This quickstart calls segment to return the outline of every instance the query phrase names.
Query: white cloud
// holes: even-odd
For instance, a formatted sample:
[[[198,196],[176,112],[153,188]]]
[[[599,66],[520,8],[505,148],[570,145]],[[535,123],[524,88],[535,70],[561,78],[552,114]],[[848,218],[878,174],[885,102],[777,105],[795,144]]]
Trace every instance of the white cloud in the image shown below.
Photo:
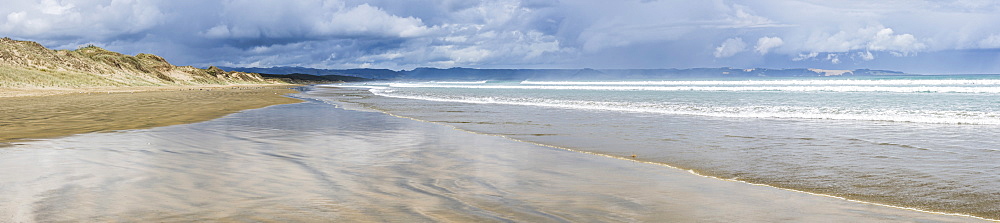
[[[7,15],[7,23],[5,24],[18,24],[23,22],[25,18],[27,13],[24,11],[21,11],[17,12],[13,12]]]
[[[211,38],[227,38],[231,36],[228,26],[224,25],[218,25],[204,32],[204,36]]]
[[[71,3],[63,4],[54,0],[43,0],[39,6],[40,11],[45,14],[56,15],[63,15],[71,9],[75,7],[75,5]]]
[[[13,3],[5,3],[6,9],[0,9],[0,13],[12,9],[16,11],[7,14],[7,20],[0,24],[0,33],[25,38],[32,38],[45,39],[55,37],[82,37],[90,40],[81,42],[86,42],[111,38],[122,35],[128,35],[146,31],[162,22],[164,18],[163,13],[156,7],[152,1],[105,1],[97,2],[85,0],[43,0],[39,2],[24,1]]]
[[[719,1],[649,1],[645,2],[629,1],[614,1],[595,3],[591,1],[580,1],[585,3],[575,2],[562,5],[574,10],[567,13],[572,20],[569,24],[574,25],[582,21],[585,28],[576,33],[575,40],[580,43],[583,51],[592,53],[611,48],[627,47],[651,43],[673,41],[702,41],[715,38],[698,38],[699,32],[723,34],[740,30],[785,27],[792,25],[780,23],[759,14],[747,6]],[[564,31],[575,31],[569,28]]]
[[[830,53],[831,54],[827,54],[826,60],[830,61],[833,64],[837,64],[841,63],[840,59],[838,54]]]
[[[333,1],[298,1],[285,3],[275,2],[242,1],[240,2],[228,2],[221,6],[224,17],[214,26],[204,28],[198,33],[205,37],[217,39],[294,38],[356,38],[360,37],[379,38],[385,37],[406,38],[417,37],[428,33],[430,28],[424,25],[421,19],[412,17],[404,17],[393,15],[380,8],[367,4],[362,4],[355,6],[346,6],[343,2]],[[245,15],[254,15],[259,17],[249,17]]]
[[[765,17],[757,15],[749,7],[742,5],[734,4],[731,6],[723,5],[721,8],[728,12],[725,20],[727,24],[720,25],[719,28],[751,28],[774,27],[785,27],[790,25],[784,24],[779,24]]]
[[[884,51],[894,52],[901,55],[906,55],[924,50],[927,46],[922,42],[917,40],[915,36],[910,34],[895,34],[893,29],[879,25],[875,26],[870,26],[854,30],[843,30],[834,34],[824,33],[816,33],[810,36],[798,51],[817,52],[847,52],[857,50]]]
[[[445,51],[451,61],[468,64],[470,63],[474,64],[479,62],[490,56],[493,52],[489,50],[483,49],[477,46],[473,46],[455,49],[450,46],[443,46],[443,51]]]
[[[868,61],[874,60],[875,58],[873,54],[869,51],[864,51],[862,52],[857,52],[857,56],[863,60]]]
[[[745,51],[746,45],[741,38],[737,37],[736,38],[732,38],[725,40],[718,48],[717,46],[713,55],[717,58],[729,57],[741,52]]]
[[[794,61],[801,61],[811,59],[816,57],[820,54],[817,52],[811,52],[807,54],[801,54],[803,53],[798,54],[795,58],[791,59]]]
[[[558,40],[553,37],[537,32],[529,32],[511,31],[505,32],[489,31],[477,33],[472,30],[451,26],[453,34],[462,34],[466,38],[456,39],[452,36],[444,36],[436,39],[445,40],[453,40],[440,45],[430,44],[432,45],[417,44],[378,54],[346,59],[348,64],[362,64],[366,63],[378,65],[386,65],[410,67],[429,66],[439,66],[443,67],[488,65],[500,61],[518,61],[529,64],[536,62],[546,62],[551,61],[546,55],[554,54],[558,55],[568,53],[560,47]],[[432,64],[424,64],[426,61],[432,61]]]
[[[401,17],[389,14],[381,9],[367,4],[363,4],[348,10],[333,14],[328,20],[318,23],[316,27],[317,32],[323,34],[346,35],[373,35],[403,37],[413,37],[422,35],[427,33],[428,29],[420,19],[412,17]]]
[[[994,10],[1000,9],[1000,2],[993,0],[953,0],[949,1],[943,1],[939,2],[943,8],[953,10],[967,11],[978,12],[988,12]]]
[[[878,30],[868,43],[865,49],[867,50],[882,51],[890,51],[899,53],[905,55],[911,53],[920,51],[927,47],[926,45],[919,41],[911,34],[898,34],[897,36],[891,28],[882,28],[880,29]]]
[[[988,37],[979,41],[977,45],[981,48],[993,49],[994,48],[1000,48],[1000,34],[993,34]]]
[[[784,43],[782,39],[778,37],[763,37],[759,39],[758,38],[757,44],[755,47],[755,51],[762,55],[768,53],[770,49],[783,45]]]

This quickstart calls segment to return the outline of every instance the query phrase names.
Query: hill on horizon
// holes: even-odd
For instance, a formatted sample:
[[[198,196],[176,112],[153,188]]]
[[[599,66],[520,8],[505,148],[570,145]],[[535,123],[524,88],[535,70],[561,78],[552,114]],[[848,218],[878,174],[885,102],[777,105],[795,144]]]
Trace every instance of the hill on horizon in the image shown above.
[[[306,84],[304,85],[313,84],[337,83],[350,82],[357,82],[372,81],[373,79],[359,77],[338,75],[317,75],[297,73],[287,74],[275,74],[259,73],[262,77],[276,79],[287,83],[296,84]]]
[[[831,70],[800,68],[792,69],[779,69],[757,68],[747,69],[727,68],[655,69],[501,69],[451,68],[420,68],[396,71],[387,69],[324,69],[296,67],[250,68],[224,67],[222,69],[237,71],[258,73],[283,74],[340,75],[384,80],[393,79],[432,80],[529,80],[580,80],[584,79],[597,80],[632,79],[683,78],[726,78],[735,77],[742,78],[765,77],[803,77],[903,75],[906,73],[897,71],[864,69],[848,70]]]

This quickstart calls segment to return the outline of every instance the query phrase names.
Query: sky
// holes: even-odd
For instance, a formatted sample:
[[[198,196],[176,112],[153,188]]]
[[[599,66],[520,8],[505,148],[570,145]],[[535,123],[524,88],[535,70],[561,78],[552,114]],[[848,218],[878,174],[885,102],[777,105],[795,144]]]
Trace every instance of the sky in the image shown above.
[[[526,68],[587,68],[604,69],[627,68],[689,68],[712,67],[760,68],[883,69],[925,74],[964,73],[1000,73],[1000,0],[883,0],[879,1],[777,0],[728,1],[724,0],[298,0],[294,1],[260,0],[181,1],[169,0],[0,0],[0,36],[39,42],[52,49],[75,49],[88,43],[126,54],[149,53],[160,55],[176,65],[256,67],[293,66],[334,69],[361,68],[413,69],[417,67]]]

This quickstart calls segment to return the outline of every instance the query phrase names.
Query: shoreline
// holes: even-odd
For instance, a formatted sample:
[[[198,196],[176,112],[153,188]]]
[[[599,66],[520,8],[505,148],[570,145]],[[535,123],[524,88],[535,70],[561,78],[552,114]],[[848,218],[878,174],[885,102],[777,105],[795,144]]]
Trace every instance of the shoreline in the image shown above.
[[[570,148],[531,141],[513,138],[506,135],[498,134],[483,133],[465,129],[446,123],[430,121],[391,113],[379,110],[375,111],[399,118],[440,125],[449,127],[459,131],[480,135],[498,137],[517,142],[577,153],[626,161],[649,165],[665,167],[671,169],[685,172],[698,177],[720,181],[744,184],[748,186],[764,187],[819,197],[836,199],[861,204],[877,206],[895,209],[935,215],[961,217],[992,222],[1000,222],[1000,219],[994,219],[962,213],[957,213],[922,209],[915,207],[910,207],[879,203],[832,195],[776,186],[767,184],[750,182],[736,179],[728,179],[701,173],[695,170],[682,168],[665,163],[644,160],[632,157],[619,156]]]
[[[367,110],[386,114],[395,117],[402,118],[445,126],[461,131],[475,134],[498,137],[513,141],[578,153],[651,165],[664,167],[685,172],[702,178],[728,182],[740,183],[744,185],[770,188],[813,196],[819,197],[836,199],[861,204],[877,206],[921,213],[945,216],[950,216],[961,217],[992,222],[1000,222],[1000,219],[995,219],[963,213],[924,209],[917,207],[912,207],[881,203],[821,193],[807,191],[798,189],[781,187],[762,183],[758,183],[735,179],[729,179],[702,173],[696,170],[678,167],[671,164],[646,160],[639,158],[590,151],[555,145],[524,139],[520,139],[503,134],[486,133],[468,129],[446,122],[433,121],[397,114],[383,110],[360,105],[355,102],[339,101],[342,103],[348,103],[353,105],[349,107],[365,107],[360,110]],[[342,88],[335,86],[320,86],[318,87],[338,88]],[[372,95],[379,97],[385,97],[376,95]]]
[[[245,109],[218,115],[197,115],[208,120],[135,128],[145,130],[48,138],[11,144],[12,150],[0,153],[0,157],[14,158],[0,166],[20,168],[28,173],[12,173],[0,191],[13,192],[13,198],[0,203],[0,212],[22,220],[105,220],[125,216],[136,221],[177,220],[156,212],[142,212],[167,207],[177,212],[191,212],[182,221],[258,219],[290,219],[313,222],[318,219],[365,220],[379,221],[421,218],[449,221],[490,220],[576,220],[643,221],[671,219],[678,221],[810,221],[831,220],[867,222],[904,222],[917,221],[940,222],[997,221],[970,215],[935,212],[855,200],[709,176],[664,164],[578,150],[467,130],[452,125],[418,119],[370,109],[360,109],[348,102],[327,101],[313,87],[291,95],[290,85],[256,89],[227,89],[130,92],[24,97],[12,97],[22,99],[50,98],[77,102],[81,99],[164,99],[184,96],[219,101],[219,94],[244,98],[251,95],[288,99],[299,103]],[[107,209],[104,213],[87,212],[94,204],[75,203],[78,196],[95,196],[91,190],[111,194],[104,198],[135,204],[137,208],[117,206],[115,202],[95,204]],[[221,194],[202,198],[175,197],[207,188],[190,188],[202,182],[227,182],[207,189]],[[255,207],[273,205],[312,211],[293,215]],[[290,178],[288,188],[258,187],[264,182]],[[119,179],[118,173],[129,183],[110,187],[87,183]],[[224,161],[230,169],[206,171],[188,170],[202,166],[215,166]],[[68,208],[66,217],[46,212],[48,205]],[[306,168],[304,173],[267,172],[268,168],[287,169]],[[349,187],[348,192],[322,192],[333,182],[339,187]],[[143,204],[141,197],[166,199],[163,204]],[[227,202],[249,202],[246,210],[228,206]],[[407,213],[406,209],[385,208],[394,205],[432,212]],[[296,193],[271,193],[297,188],[300,184],[311,185]],[[37,189],[20,188],[20,179],[42,187]],[[41,159],[62,165],[28,166]],[[66,176],[34,179],[34,173],[45,173]],[[427,145],[408,147],[410,140],[434,142]],[[335,206],[345,201],[364,204],[360,207]],[[143,106],[119,107],[135,114],[148,114],[134,109]],[[369,217],[364,213],[390,211],[384,216]],[[359,179],[353,172],[375,168]],[[179,187],[156,185],[172,183],[179,176]],[[188,207],[186,203],[207,204],[208,213],[199,205]],[[356,124],[332,125],[329,119]],[[370,198],[385,189],[394,193]],[[320,200],[323,206],[299,205]],[[287,159],[293,162],[271,163],[274,158]],[[410,179],[392,184],[379,180]],[[166,165],[147,166],[145,159]],[[73,176],[80,175],[95,179],[81,181]],[[261,172],[242,172],[247,166]],[[437,147],[441,146],[466,150],[454,151]],[[257,185],[237,183],[248,179]],[[233,163],[253,163],[239,168]],[[324,151],[329,147],[349,150]],[[331,165],[331,163],[346,163],[354,166]],[[70,185],[71,192],[58,192]],[[219,103],[199,107],[218,107]],[[259,157],[252,151],[262,149]],[[81,104],[109,101],[85,101]],[[612,205],[611,210],[598,204]],[[10,98],[0,98],[1,105]],[[219,196],[219,202],[209,198]],[[235,157],[244,161],[230,161]]]
[[[0,118],[0,131],[5,133],[0,139],[0,146],[8,145],[16,142],[59,137],[85,133],[149,128],[206,121],[244,110],[276,105],[302,102],[285,96],[296,91],[290,88],[300,85],[269,85],[217,85],[195,86],[143,87],[112,87],[65,89],[21,89],[17,91],[6,89],[0,89],[0,110],[5,115]]]
[[[813,196],[765,187],[750,187],[741,183],[706,179],[677,170],[514,141],[498,137],[459,131],[443,125],[400,118],[383,113],[354,111],[305,92],[306,102],[254,109],[205,122],[141,130],[85,135],[25,143],[0,154],[0,168],[19,168],[0,180],[0,191],[11,196],[0,197],[0,215],[25,222],[74,221],[257,221],[261,222],[396,221],[471,222],[495,221],[566,222],[596,221],[613,222],[735,222],[812,222],[816,221],[853,222],[970,222],[976,219],[928,214]]]

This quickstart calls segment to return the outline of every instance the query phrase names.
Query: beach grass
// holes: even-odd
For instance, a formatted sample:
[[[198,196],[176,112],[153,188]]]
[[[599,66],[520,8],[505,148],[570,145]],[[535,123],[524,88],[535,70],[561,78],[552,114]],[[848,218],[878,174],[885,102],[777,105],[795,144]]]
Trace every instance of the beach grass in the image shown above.
[[[82,73],[41,69],[36,70],[30,69],[4,66],[0,66],[0,88],[14,88],[37,87],[52,87],[73,88],[89,86],[117,86],[122,84],[117,83],[104,78],[94,75]]]

